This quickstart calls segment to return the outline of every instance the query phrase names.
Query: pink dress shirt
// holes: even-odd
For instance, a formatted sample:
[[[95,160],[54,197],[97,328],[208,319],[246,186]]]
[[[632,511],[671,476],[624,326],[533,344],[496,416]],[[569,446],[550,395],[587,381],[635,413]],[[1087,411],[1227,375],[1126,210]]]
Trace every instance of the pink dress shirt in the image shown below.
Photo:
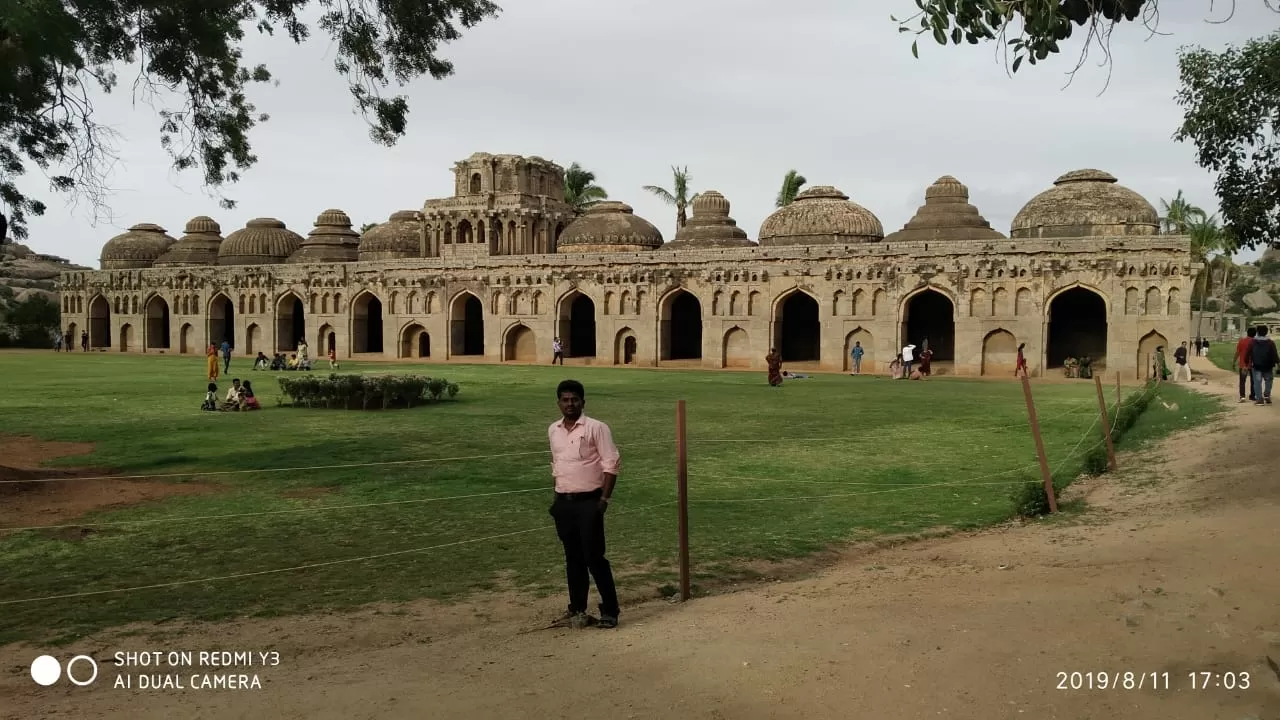
[[[582,414],[571,430],[566,428],[563,419],[550,425],[548,432],[552,458],[552,470],[555,481],[555,491],[561,493],[590,492],[604,487],[604,474],[618,475],[620,465],[620,454],[612,439],[608,425]]]

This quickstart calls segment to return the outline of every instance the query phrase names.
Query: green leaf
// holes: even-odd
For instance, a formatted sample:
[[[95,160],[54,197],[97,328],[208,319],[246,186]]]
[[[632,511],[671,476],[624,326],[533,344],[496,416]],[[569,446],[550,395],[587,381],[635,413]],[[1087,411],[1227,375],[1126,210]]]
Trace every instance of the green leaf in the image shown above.
[[[960,44],[963,36],[962,29],[958,26],[953,28],[951,35],[951,40],[953,44]]]
[[[918,41],[913,41],[911,48],[911,51],[914,57],[917,59],[919,58],[918,49]]]
[[[1016,73],[1021,65],[1023,60],[1023,56],[1019,56],[1015,58],[1012,67],[1012,72]]]

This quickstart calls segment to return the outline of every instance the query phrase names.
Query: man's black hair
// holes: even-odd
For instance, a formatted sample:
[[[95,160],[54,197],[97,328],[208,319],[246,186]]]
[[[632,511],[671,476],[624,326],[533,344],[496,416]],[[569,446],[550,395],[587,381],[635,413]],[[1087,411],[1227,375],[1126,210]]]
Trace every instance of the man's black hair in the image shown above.
[[[556,392],[557,400],[564,392],[574,393],[581,399],[585,399],[585,389],[582,383],[576,380],[568,379],[560,382],[557,387]]]
[[[1257,327],[1249,327],[1247,330],[1247,336],[1251,338],[1257,335]]]
[[[1268,333],[1268,329],[1266,325],[1259,325],[1257,329],[1257,337],[1265,337]]]

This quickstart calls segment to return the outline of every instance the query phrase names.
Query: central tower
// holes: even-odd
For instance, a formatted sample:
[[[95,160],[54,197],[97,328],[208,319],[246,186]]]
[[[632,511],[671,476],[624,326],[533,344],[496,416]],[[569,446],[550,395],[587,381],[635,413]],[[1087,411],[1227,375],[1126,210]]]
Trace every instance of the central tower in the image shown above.
[[[564,202],[564,168],[536,156],[501,155],[476,153],[454,165],[455,193],[453,197],[427,200],[423,209],[425,225],[425,256],[464,257],[555,253],[559,233],[574,217],[572,207]]]

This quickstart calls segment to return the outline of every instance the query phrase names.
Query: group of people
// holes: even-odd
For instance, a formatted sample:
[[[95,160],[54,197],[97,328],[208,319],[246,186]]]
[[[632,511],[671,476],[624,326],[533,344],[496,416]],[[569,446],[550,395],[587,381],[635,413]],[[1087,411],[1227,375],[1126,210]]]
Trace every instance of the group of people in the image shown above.
[[[75,337],[72,329],[68,329],[62,333],[54,332],[53,345],[53,349],[57,352],[74,352],[75,348]],[[80,348],[82,352],[89,352],[89,335],[87,331],[82,331],[80,335]]]
[[[1194,347],[1197,356],[1207,358],[1210,344],[1208,340],[1203,338],[1197,338],[1194,343]]]
[[[1239,403],[1246,402],[1246,378],[1249,383],[1247,399],[1258,405],[1272,405],[1271,394],[1276,366],[1280,364],[1280,357],[1274,340],[1268,336],[1268,329],[1264,324],[1248,329],[1245,336],[1238,340],[1233,361],[1233,369],[1237,370],[1239,379]]]
[[[217,398],[218,388],[216,383],[210,382],[207,387],[207,392],[201,407],[202,411],[243,411],[260,410],[260,405],[248,380],[242,382],[239,378],[235,378],[223,401],[220,404]]]

